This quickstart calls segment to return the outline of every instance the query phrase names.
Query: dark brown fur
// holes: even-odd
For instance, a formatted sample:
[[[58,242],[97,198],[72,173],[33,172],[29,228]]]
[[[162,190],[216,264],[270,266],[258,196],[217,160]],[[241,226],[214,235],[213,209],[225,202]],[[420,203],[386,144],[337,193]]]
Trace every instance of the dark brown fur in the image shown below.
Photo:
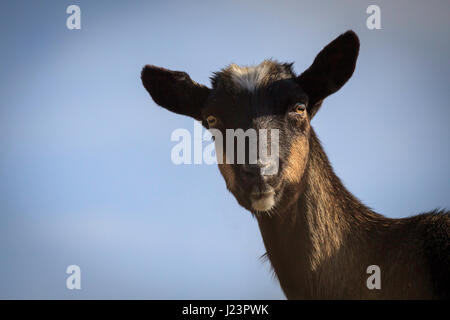
[[[347,191],[333,171],[313,130],[310,139],[310,149],[307,167],[298,190],[299,200],[288,207],[279,208],[272,216],[256,215],[266,248],[268,257],[287,297],[291,299],[412,299],[449,298],[449,292],[450,222],[448,213],[434,212],[404,219],[388,219],[364,206],[352,194]],[[369,290],[366,285],[366,280],[369,276],[366,272],[366,267],[375,264],[381,268],[381,290]]]

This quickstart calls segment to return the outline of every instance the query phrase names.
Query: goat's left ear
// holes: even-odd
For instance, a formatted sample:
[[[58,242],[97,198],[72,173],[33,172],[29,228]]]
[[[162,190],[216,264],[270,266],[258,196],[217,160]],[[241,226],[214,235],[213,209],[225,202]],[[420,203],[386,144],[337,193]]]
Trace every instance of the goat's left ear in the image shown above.
[[[157,104],[173,112],[189,116],[201,121],[201,111],[209,94],[211,89],[199,84],[192,80],[187,73],[179,71],[174,71],[150,65],[146,65],[141,72],[141,78],[143,85]]]
[[[323,99],[340,89],[352,75],[354,71],[359,50],[359,40],[356,34],[352,31],[347,31],[328,44],[316,57],[312,65],[297,78],[298,81],[303,90],[305,90],[309,98],[308,111],[311,117],[318,111]]]

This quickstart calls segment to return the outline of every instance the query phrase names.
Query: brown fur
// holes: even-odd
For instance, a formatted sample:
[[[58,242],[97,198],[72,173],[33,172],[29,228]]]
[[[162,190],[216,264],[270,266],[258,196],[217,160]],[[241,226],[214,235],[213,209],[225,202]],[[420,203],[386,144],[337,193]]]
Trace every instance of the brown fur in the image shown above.
[[[218,165],[220,171],[226,182],[227,189],[232,190],[235,188],[235,175],[233,169],[232,169],[230,164],[224,163]]]
[[[286,167],[283,172],[285,179],[290,183],[294,184],[299,183],[301,179],[301,175],[299,175],[299,172],[303,172],[306,166],[307,160],[306,156],[308,153],[309,146],[305,137],[301,136],[296,138],[292,143],[289,151],[289,155],[287,161]]]
[[[299,201],[289,207],[277,208],[275,216],[257,215],[267,254],[284,292],[289,299],[308,299],[333,298],[368,299],[381,298],[385,299],[434,298],[423,248],[423,240],[415,229],[421,226],[414,226],[415,218],[399,219],[387,219],[364,206],[347,191],[333,172],[318,140],[312,130],[310,141],[311,148],[306,170],[303,175],[302,184],[298,191],[304,190],[299,197]],[[366,285],[366,279],[370,276],[366,272],[367,267],[374,264],[381,267],[382,290],[369,290]]]

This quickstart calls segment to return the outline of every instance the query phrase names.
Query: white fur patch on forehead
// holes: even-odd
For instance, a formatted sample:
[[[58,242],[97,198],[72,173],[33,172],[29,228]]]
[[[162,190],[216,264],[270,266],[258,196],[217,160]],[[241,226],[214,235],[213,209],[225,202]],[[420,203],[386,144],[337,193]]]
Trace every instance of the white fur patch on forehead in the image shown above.
[[[215,72],[211,79],[212,86],[214,89],[219,88],[224,88],[225,90],[242,89],[247,90],[251,92],[259,88],[266,86],[275,81],[296,77],[295,73],[292,70],[292,63],[279,63],[275,60],[268,59],[270,60],[265,60],[257,66],[239,66],[235,64],[230,65],[218,72]]]
[[[271,64],[265,61],[260,64],[256,66],[249,66],[251,67],[244,66],[242,67],[235,64],[231,64],[227,70],[231,76],[231,78],[235,84],[241,87],[250,91],[254,90],[265,81],[270,73],[271,68]]]

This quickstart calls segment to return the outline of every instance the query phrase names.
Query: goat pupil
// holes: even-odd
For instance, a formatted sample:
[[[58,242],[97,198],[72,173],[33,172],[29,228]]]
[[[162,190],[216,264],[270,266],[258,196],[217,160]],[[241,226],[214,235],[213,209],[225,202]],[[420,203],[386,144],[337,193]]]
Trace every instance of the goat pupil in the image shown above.
[[[305,110],[305,106],[302,104],[297,104],[297,109],[296,107],[297,112],[303,112]]]

